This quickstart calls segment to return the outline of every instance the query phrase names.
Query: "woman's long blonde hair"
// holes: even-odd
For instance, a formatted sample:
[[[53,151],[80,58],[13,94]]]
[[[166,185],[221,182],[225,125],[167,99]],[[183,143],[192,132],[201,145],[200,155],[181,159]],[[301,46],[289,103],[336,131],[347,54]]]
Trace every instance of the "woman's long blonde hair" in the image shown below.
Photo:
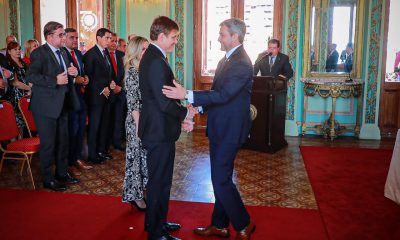
[[[144,43],[149,41],[145,38],[140,36],[136,36],[130,40],[129,41],[126,48],[124,59],[123,58],[124,63],[124,67],[125,71],[128,71],[131,66],[133,66],[137,69],[139,69],[139,67],[140,57],[144,49],[143,50]]]
[[[30,39],[25,42],[25,44],[24,49],[25,47],[24,57],[25,57],[29,58],[30,56],[31,50],[34,44],[36,44],[38,48],[39,45],[40,47],[39,42],[35,39]]]

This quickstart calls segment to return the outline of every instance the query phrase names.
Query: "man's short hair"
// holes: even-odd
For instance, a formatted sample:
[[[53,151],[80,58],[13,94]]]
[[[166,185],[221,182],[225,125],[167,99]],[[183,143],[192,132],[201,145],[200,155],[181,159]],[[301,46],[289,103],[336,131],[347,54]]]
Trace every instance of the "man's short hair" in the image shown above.
[[[119,38],[118,41],[118,46],[121,46],[122,42],[126,42],[125,39],[121,38]]]
[[[240,19],[236,18],[233,18],[225,20],[219,24],[221,25],[219,26],[225,26],[228,28],[228,32],[232,35],[235,33],[238,34],[240,44],[241,43],[243,43],[245,34],[246,34],[246,27],[245,22]]]
[[[117,33],[112,32],[111,34],[113,37],[117,37],[118,36]]]
[[[76,32],[77,32],[77,30],[73,28],[66,28],[65,31],[66,34],[73,32],[71,33]]]
[[[46,40],[48,38],[46,37],[54,33],[57,29],[62,28],[63,28],[63,25],[60,23],[53,21],[51,21],[45,24],[47,25],[44,26],[43,33]]]
[[[280,41],[277,39],[273,38],[269,40],[268,43],[269,44],[277,44],[278,49],[280,46]]]
[[[156,41],[157,40],[160,33],[164,33],[164,35],[167,35],[173,30],[179,31],[179,27],[177,23],[171,19],[165,16],[160,16],[156,18],[155,18],[151,26],[150,31],[150,38],[152,41]]]
[[[96,34],[96,38],[99,37],[104,37],[106,34],[107,33],[113,34],[112,33],[109,29],[105,28],[101,28],[97,30]]]

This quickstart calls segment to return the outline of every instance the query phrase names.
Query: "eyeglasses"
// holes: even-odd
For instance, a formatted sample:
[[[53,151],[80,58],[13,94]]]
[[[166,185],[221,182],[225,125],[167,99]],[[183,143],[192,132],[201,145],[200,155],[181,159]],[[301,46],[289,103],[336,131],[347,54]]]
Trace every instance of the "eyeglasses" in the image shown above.
[[[59,36],[57,37],[62,38],[66,36],[66,33],[65,32],[61,33],[55,36]],[[53,36],[55,33],[52,33]]]

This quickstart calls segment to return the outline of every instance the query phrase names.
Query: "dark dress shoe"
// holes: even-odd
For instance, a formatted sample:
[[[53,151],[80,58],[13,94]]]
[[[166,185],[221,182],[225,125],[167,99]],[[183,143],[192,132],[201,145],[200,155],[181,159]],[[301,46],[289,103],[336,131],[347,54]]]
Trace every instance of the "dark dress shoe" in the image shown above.
[[[197,235],[206,237],[215,236],[223,238],[229,238],[230,234],[229,233],[229,229],[227,228],[218,228],[212,225],[209,226],[205,228],[195,228],[193,232]]]
[[[168,234],[169,235],[165,235],[159,238],[158,240],[181,240],[181,239]]]
[[[177,223],[165,222],[163,225],[164,229],[169,232],[171,231],[175,231],[181,228],[181,225]]]
[[[97,157],[95,158],[88,158],[88,161],[94,164],[103,164],[104,160],[103,158]]]
[[[57,182],[59,181],[54,180],[49,182],[44,182],[43,184],[44,188],[45,188],[55,191],[66,191],[67,189],[67,188],[64,184]]]
[[[132,210],[134,206],[138,211],[144,212],[145,210],[146,212],[146,207],[143,207],[145,208],[139,206],[134,199],[133,201],[129,201],[129,202],[131,205]]]
[[[240,231],[238,231],[236,236],[235,239],[236,240],[249,240],[251,235],[255,230],[256,229],[256,225],[252,222],[250,222],[248,226],[244,229]]]
[[[57,176],[55,176],[56,180],[57,180],[64,183],[72,184],[76,184],[80,182],[79,180],[73,177],[68,173],[65,174],[67,175],[62,176],[55,175]]]
[[[103,159],[106,160],[112,160],[113,158],[111,155],[104,153],[99,152],[98,155],[98,157]]]

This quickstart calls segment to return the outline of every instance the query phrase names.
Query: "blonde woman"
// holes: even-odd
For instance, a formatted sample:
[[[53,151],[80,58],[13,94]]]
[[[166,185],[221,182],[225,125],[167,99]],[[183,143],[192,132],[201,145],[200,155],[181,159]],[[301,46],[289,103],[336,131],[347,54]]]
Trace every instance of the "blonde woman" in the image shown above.
[[[30,55],[32,52],[34,50],[39,47],[39,42],[35,39],[30,39],[25,42],[24,49],[25,49],[24,54],[24,58],[22,59],[28,66],[30,63]]]
[[[146,153],[142,146],[141,142],[137,135],[138,124],[141,106],[141,98],[139,88],[139,71],[138,66],[143,54],[147,48],[149,44],[148,40],[139,36],[134,36],[128,43],[124,57],[125,79],[125,86],[128,111],[125,124],[126,126],[126,137],[127,141],[126,154],[126,165],[122,199],[123,202],[129,202],[133,208],[134,205],[139,211],[145,211],[146,207],[146,203],[144,199],[144,193],[148,178],[146,159]]]

